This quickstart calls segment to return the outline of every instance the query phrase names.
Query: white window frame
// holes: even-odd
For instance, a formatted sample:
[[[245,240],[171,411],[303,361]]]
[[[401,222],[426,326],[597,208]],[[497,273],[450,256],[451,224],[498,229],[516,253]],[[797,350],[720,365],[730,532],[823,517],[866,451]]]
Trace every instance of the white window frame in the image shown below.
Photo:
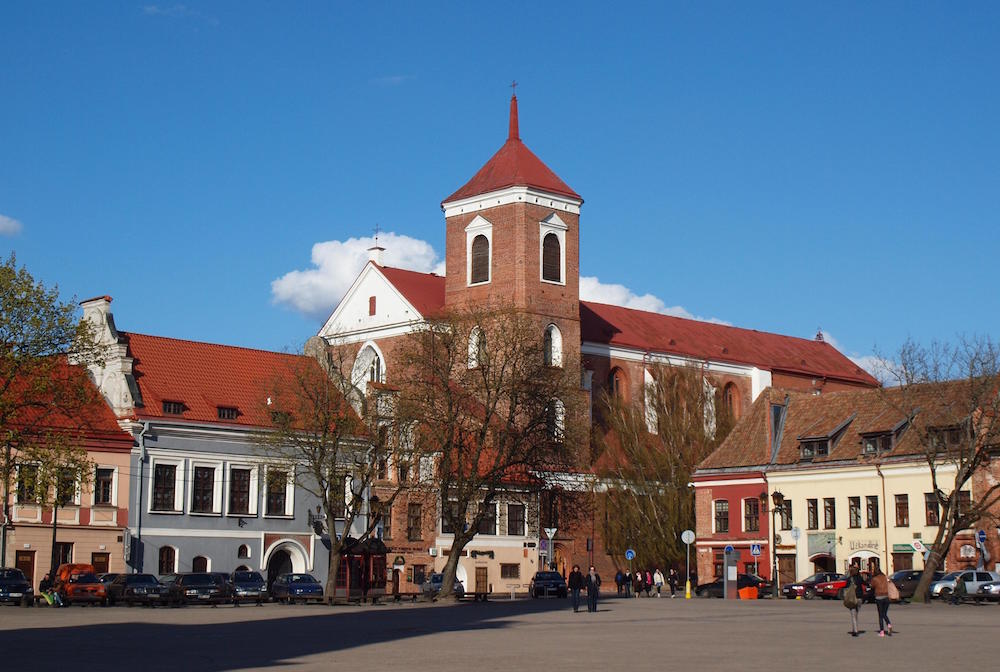
[[[552,213],[539,222],[539,279],[542,283],[564,286],[566,285],[566,234],[569,227],[560,219],[556,213]],[[548,233],[553,233],[557,236],[560,246],[560,281],[546,280],[543,276],[543,251],[544,239]]]
[[[368,357],[363,357],[366,350],[370,348],[378,359],[379,365],[378,378],[377,382],[382,383],[386,382],[387,369],[385,357],[382,351],[374,341],[368,340],[359,348],[358,353],[352,366],[351,376],[353,385],[359,389],[363,394],[367,394],[369,379],[368,373],[372,360]]]
[[[482,340],[485,336],[485,333],[480,326],[476,325],[470,330],[468,348],[468,356],[467,369],[476,369],[479,365],[479,351]]]
[[[223,491],[223,478],[224,462],[220,462],[201,460],[191,460],[190,464],[191,480],[191,486],[188,496],[188,508],[190,515],[199,516],[221,516],[223,512],[223,507],[221,502]],[[194,484],[194,474],[197,467],[213,469],[213,493],[212,510],[209,512],[197,512],[193,510]]]
[[[563,364],[563,356],[562,337],[561,332],[556,324],[551,323],[545,327],[545,333],[551,330],[552,336],[551,340],[552,344],[552,359],[551,367],[562,368]]]
[[[259,470],[256,466],[248,463],[230,462],[225,465],[226,472],[224,493],[225,497],[224,507],[227,516],[244,517],[257,517],[258,513],[259,489]],[[235,513],[229,510],[232,481],[231,473],[233,469],[242,469],[250,471],[249,496],[249,513]]]
[[[527,535],[527,531],[528,527],[527,522],[527,514],[528,508],[526,504],[518,502],[507,502],[506,505],[507,509],[506,512],[507,516],[506,523],[507,523],[505,528],[507,536],[523,537]],[[523,528],[521,534],[513,534],[510,529],[510,506],[521,506],[524,510],[524,515],[522,519]]]
[[[103,464],[98,463],[94,465],[94,482],[91,488],[90,507],[101,506],[110,506],[117,507],[118,503],[119,467],[115,465]],[[112,483],[111,500],[110,504],[96,504],[96,474],[99,469],[108,469],[112,470]]]
[[[163,544],[157,552],[156,560],[157,566],[157,570],[159,570],[159,563],[160,559],[159,554],[163,548],[171,548],[173,551],[173,567],[167,572],[161,574],[158,572],[159,575],[169,574],[178,572],[179,561],[180,555],[178,547],[168,544]]]
[[[18,494],[20,479],[20,471],[23,466],[33,466],[37,469],[41,468],[37,463],[19,463],[15,466],[15,473],[13,493],[14,504],[21,506],[38,506],[37,502],[31,501],[23,502],[19,500]],[[36,482],[35,488],[38,487]]]
[[[466,276],[467,286],[479,286],[486,285],[492,282],[492,264],[494,248],[492,237],[493,224],[480,215],[478,215],[465,227],[466,237]],[[477,235],[485,235],[489,245],[488,266],[488,276],[486,281],[473,283],[471,279],[472,261],[472,244]]]
[[[186,460],[175,458],[151,457],[150,462],[150,476],[148,486],[148,494],[146,506],[147,513],[167,515],[180,515],[185,513],[186,492],[184,487],[185,483],[185,472]],[[174,511],[153,510],[152,506],[155,484],[155,467],[159,464],[175,466]]]
[[[713,534],[720,534],[716,527],[716,502],[725,501],[729,505],[731,501],[730,498],[722,497],[712,500],[712,509],[711,514]],[[731,525],[731,507],[730,505],[728,511],[730,523],[730,529],[725,532],[721,532],[721,534],[732,534]]]
[[[294,467],[287,467],[283,465],[265,465],[264,482],[265,486],[264,491],[265,495],[262,512],[264,518],[294,518],[294,494],[295,490],[294,485],[295,480]],[[271,469],[285,472],[287,476],[285,498],[285,512],[282,514],[269,514],[267,511],[267,490],[268,476]]]

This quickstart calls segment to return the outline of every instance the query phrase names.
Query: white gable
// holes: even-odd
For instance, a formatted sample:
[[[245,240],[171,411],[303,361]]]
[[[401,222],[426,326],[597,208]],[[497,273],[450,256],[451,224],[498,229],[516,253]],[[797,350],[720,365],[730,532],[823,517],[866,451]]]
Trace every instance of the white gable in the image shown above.
[[[318,335],[328,341],[353,342],[398,335],[409,332],[415,323],[424,318],[386,278],[375,264],[368,263],[321,330]],[[370,314],[370,301],[373,296],[375,300],[374,316]]]

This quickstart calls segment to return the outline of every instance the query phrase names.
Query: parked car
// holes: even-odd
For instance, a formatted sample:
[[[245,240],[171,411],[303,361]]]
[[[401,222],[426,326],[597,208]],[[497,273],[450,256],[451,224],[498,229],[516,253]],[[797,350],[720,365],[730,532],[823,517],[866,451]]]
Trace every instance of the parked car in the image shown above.
[[[233,599],[235,605],[244,602],[255,601],[258,605],[268,600],[268,592],[266,582],[260,573],[255,571],[234,571],[231,576],[230,580],[233,588]]]
[[[169,587],[160,583],[153,574],[118,574],[114,580],[108,585],[108,600],[110,604],[123,603],[127,606],[133,606],[139,604],[150,606],[165,605],[171,602],[172,594]]]
[[[980,585],[977,591],[977,596],[988,601],[1000,601],[1000,581],[992,581]]]
[[[0,603],[17,604],[27,607],[33,605],[34,595],[32,586],[20,569],[14,568],[0,568]]]
[[[751,574],[737,574],[736,589],[738,590],[750,587],[757,588],[759,600],[769,596],[773,588],[770,582],[758,576]],[[710,598],[722,598],[724,595],[724,582],[721,577],[712,582],[699,585],[695,590],[696,596]]]
[[[176,593],[185,604],[210,604],[214,606],[229,601],[230,592],[227,584],[218,573],[201,572],[195,573],[180,574],[174,583]]]
[[[92,565],[76,563],[62,564],[57,570],[53,588],[59,595],[64,605],[69,606],[73,604],[96,604],[107,605],[107,587],[99,581]]]
[[[566,581],[560,573],[555,571],[540,571],[535,573],[529,584],[529,592],[532,597],[536,598],[553,594],[557,597],[564,598],[567,596],[568,589]]]
[[[894,573],[890,576],[890,580],[894,583],[899,591],[901,599],[911,599],[923,574],[923,570],[910,570],[901,570]],[[939,571],[935,571],[933,575],[932,582],[941,580],[944,576],[944,572]]]
[[[841,574],[834,572],[820,572],[812,575],[801,581],[788,584],[782,587],[782,595],[789,599],[793,599],[800,597],[807,599],[811,599],[816,596],[816,584],[834,581],[843,578]]]
[[[972,596],[976,595],[980,586],[986,583],[1000,580],[1000,573],[982,570],[958,570],[945,575],[942,579],[931,584],[931,597],[948,597],[954,593],[958,581],[963,581],[966,594]]]
[[[100,583],[104,584],[107,588],[120,574],[116,573],[103,573],[98,575],[98,579]]]
[[[849,579],[849,575],[840,575],[840,578],[816,584],[814,589],[816,595],[824,599],[843,599],[844,595],[844,591]],[[863,601],[870,602],[874,600],[874,594],[870,584],[870,574],[867,572],[861,572],[861,576],[863,585]]]
[[[312,575],[297,573],[280,574],[271,585],[271,594],[275,601],[288,603],[301,602],[305,603],[311,600],[322,602],[324,598],[324,587]]]
[[[440,592],[443,582],[443,573],[432,573],[421,586],[422,593],[428,597],[434,597]],[[464,584],[456,577],[453,589],[455,595],[460,598],[465,594]]]

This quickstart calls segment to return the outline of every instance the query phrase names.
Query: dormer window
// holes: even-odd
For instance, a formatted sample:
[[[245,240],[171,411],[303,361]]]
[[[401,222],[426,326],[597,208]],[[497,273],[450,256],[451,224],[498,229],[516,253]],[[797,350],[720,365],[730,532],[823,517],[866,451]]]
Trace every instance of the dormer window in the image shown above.
[[[239,414],[237,407],[219,406],[217,408],[217,416],[219,420],[236,420]]]
[[[801,456],[803,460],[810,460],[816,457],[824,457],[828,455],[829,449],[828,440],[815,440],[803,441],[801,444]]]
[[[892,445],[892,435],[888,433],[876,435],[868,436],[864,438],[862,443],[863,447],[862,452],[866,455],[874,455],[891,451]]]
[[[179,401],[163,401],[163,413],[166,415],[182,415],[186,409],[184,403]]]

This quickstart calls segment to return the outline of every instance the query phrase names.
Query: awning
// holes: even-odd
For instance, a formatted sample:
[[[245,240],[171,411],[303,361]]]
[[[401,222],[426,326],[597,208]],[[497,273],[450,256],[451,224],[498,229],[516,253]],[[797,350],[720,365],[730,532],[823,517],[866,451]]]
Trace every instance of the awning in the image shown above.
[[[813,562],[819,559],[826,558],[835,559],[835,554],[827,552],[818,552],[809,556],[808,561]]]
[[[895,553],[915,552],[915,550],[911,544],[893,544],[892,551]]]

